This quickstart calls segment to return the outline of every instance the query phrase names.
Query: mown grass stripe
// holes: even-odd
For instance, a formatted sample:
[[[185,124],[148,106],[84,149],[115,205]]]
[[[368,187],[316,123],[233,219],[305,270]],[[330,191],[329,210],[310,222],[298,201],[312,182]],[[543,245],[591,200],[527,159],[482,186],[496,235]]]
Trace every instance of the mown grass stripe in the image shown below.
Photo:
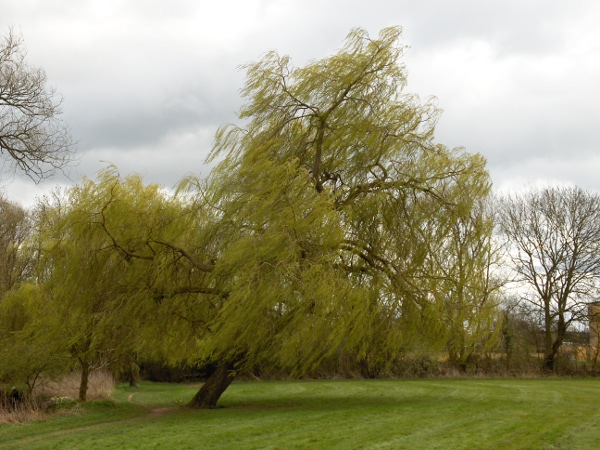
[[[600,415],[596,400],[600,392],[600,380],[588,379],[461,379],[457,380],[362,380],[338,381],[258,382],[234,383],[222,398],[224,408],[207,411],[190,410],[180,406],[193,395],[197,387],[187,385],[144,383],[137,389],[120,386],[114,395],[116,402],[114,407],[90,404],[83,415],[22,426],[0,425],[0,447],[5,448],[202,448],[288,449],[317,448],[506,449],[568,448],[573,449],[600,448]],[[148,408],[171,408],[156,414],[148,414]],[[135,404],[127,401],[133,392]]]

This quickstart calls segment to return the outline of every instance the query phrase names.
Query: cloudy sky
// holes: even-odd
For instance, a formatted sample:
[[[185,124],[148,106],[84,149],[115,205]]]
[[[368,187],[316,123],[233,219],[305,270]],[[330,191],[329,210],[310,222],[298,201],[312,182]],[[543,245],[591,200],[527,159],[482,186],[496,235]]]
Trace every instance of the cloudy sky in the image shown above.
[[[202,165],[217,127],[223,123],[236,121],[244,75],[237,67],[273,49],[291,56],[296,66],[327,56],[339,49],[350,28],[363,27],[375,37],[382,27],[402,25],[405,43],[411,47],[404,59],[409,74],[407,90],[426,98],[434,95],[444,112],[437,127],[436,140],[450,147],[460,146],[485,155],[496,190],[509,190],[537,184],[572,184],[600,192],[600,5],[597,0],[361,0],[0,0],[0,34],[5,35],[10,25],[24,37],[30,63],[44,68],[52,85],[63,95],[63,116],[77,142],[79,164],[70,170],[70,180],[60,176],[36,186],[27,178],[17,177],[3,187],[7,197],[30,206],[36,197],[54,186],[74,183],[83,175],[91,177],[109,162],[115,164],[123,175],[132,172],[144,173],[146,180],[172,187],[188,172],[207,174],[210,168]]]

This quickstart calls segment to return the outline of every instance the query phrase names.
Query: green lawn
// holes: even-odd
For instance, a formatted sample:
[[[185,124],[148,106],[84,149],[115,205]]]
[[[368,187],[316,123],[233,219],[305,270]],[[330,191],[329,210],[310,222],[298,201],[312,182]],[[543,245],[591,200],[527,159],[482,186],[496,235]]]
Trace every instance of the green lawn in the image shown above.
[[[42,448],[74,449],[107,448],[182,448],[288,449],[297,448],[483,449],[600,449],[600,379],[461,379],[457,380],[381,380],[293,382],[235,382],[223,396],[221,409],[197,411],[181,407],[196,392],[194,387],[184,385],[144,383],[138,388],[119,387],[114,394],[115,402],[90,402],[79,415],[24,425],[0,425],[0,447],[25,449]]]

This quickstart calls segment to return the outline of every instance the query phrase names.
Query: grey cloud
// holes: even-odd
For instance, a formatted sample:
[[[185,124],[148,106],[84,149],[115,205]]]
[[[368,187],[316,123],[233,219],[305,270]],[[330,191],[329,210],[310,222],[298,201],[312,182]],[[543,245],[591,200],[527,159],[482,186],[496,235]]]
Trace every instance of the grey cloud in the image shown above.
[[[82,95],[79,102],[75,101],[65,118],[71,125],[74,134],[79,136],[80,150],[85,151],[95,147],[118,146],[138,146],[155,142],[165,135],[190,130],[201,124],[215,128],[223,122],[230,122],[235,119],[235,110],[239,107],[234,96],[219,96],[215,89],[211,90],[211,85],[207,84],[203,91],[194,86],[186,86],[161,98],[151,99],[136,98],[132,95],[125,100],[107,95],[100,99],[93,95]],[[70,103],[68,97],[65,103]]]
[[[369,1],[336,1],[306,0],[302,2],[256,0],[215,2],[140,0],[118,2],[51,0],[4,0],[2,7],[4,19],[22,29],[31,62],[45,68],[51,81],[64,96],[65,118],[79,144],[81,163],[73,172],[92,176],[102,166],[101,159],[115,163],[124,172],[141,171],[151,180],[171,187],[186,171],[207,172],[202,162],[218,125],[236,120],[244,74],[236,66],[257,59],[271,48],[290,55],[297,66],[335,52],[350,29],[359,25],[374,35],[384,26],[403,25],[405,43],[412,47],[405,58],[409,74],[408,90],[424,97],[436,95],[443,112],[436,137],[444,144],[483,153],[498,187],[534,178],[585,180],[588,186],[598,183],[590,173],[600,161],[590,157],[598,148],[600,111],[595,101],[600,67],[595,21],[600,11],[595,1],[489,0]],[[569,165],[554,162],[564,160],[567,153]]]

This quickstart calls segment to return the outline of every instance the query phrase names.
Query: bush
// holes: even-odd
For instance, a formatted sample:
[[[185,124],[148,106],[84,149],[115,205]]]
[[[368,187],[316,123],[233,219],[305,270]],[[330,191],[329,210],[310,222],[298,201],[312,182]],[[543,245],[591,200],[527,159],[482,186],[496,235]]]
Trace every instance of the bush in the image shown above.
[[[32,421],[44,420],[48,416],[47,407],[47,402],[41,397],[30,395],[25,390],[20,390],[15,387],[8,388],[4,387],[0,392],[0,423],[22,423]]]

